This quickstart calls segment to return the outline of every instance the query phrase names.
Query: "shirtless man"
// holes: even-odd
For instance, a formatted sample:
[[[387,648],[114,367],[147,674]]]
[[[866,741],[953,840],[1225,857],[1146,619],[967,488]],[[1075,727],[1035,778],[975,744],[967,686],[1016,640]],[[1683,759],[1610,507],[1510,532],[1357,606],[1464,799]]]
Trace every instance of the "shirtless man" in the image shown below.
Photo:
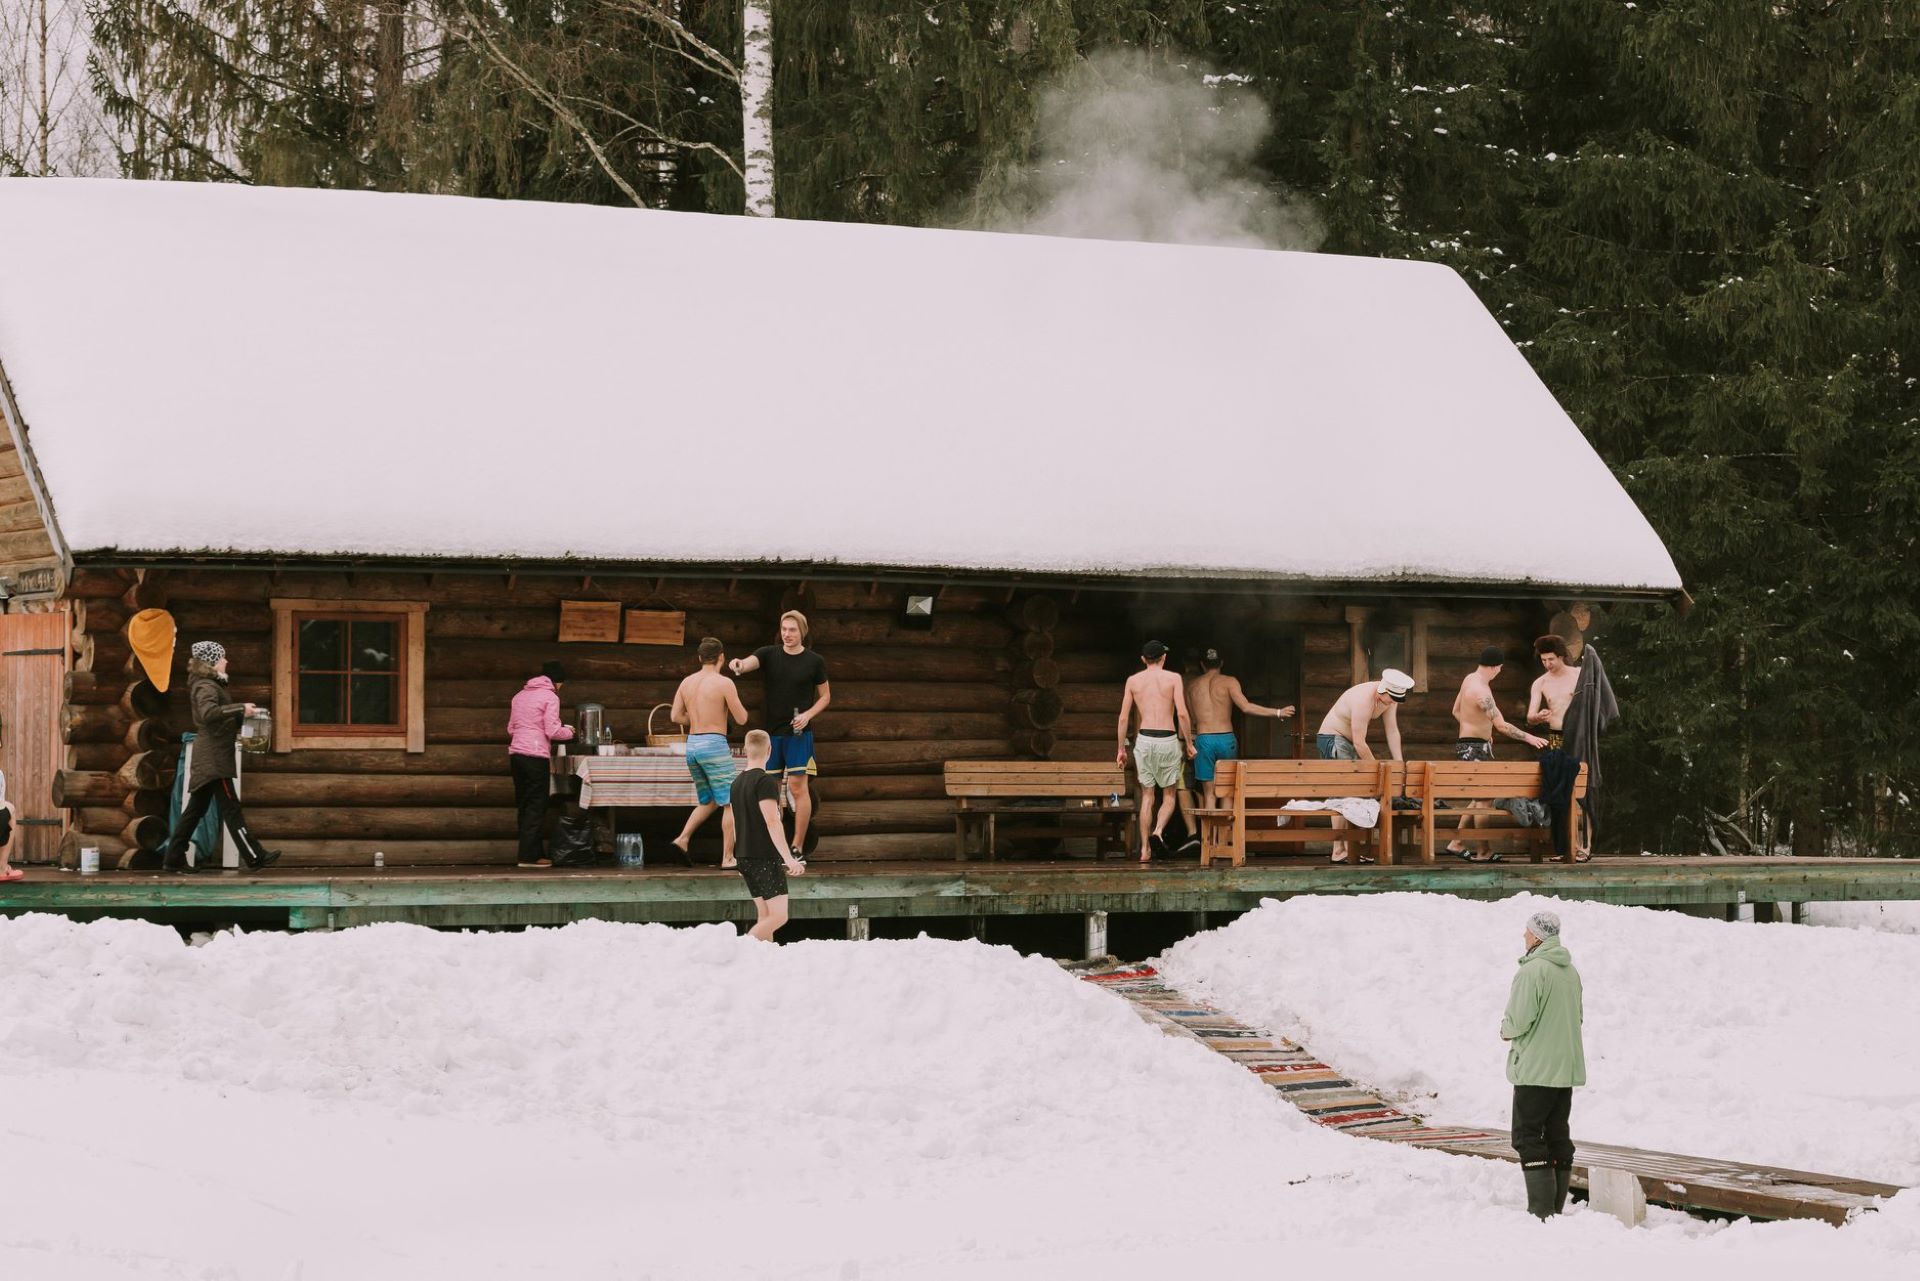
[[[1148,863],[1154,853],[1169,854],[1163,833],[1178,804],[1185,760],[1195,755],[1190,716],[1181,676],[1164,668],[1168,647],[1155,639],[1141,647],[1142,670],[1127,680],[1118,720],[1117,764],[1126,765],[1128,751],[1127,737],[1135,710],[1139,713],[1140,726],[1133,748],[1136,771],[1141,787],[1139,814],[1142,865]]]
[[[1569,661],[1569,646],[1561,636],[1548,634],[1537,639],[1534,648],[1544,670],[1532,684],[1527,721],[1531,725],[1547,725],[1546,748],[1561,749],[1564,718],[1578,683],[1580,669]]]
[[[1237,740],[1233,732],[1232,713],[1236,707],[1246,715],[1285,719],[1294,715],[1294,707],[1269,708],[1253,703],[1246,698],[1238,677],[1223,674],[1223,660],[1217,648],[1208,648],[1202,656],[1204,672],[1187,687],[1195,725],[1194,779],[1201,785],[1203,808],[1216,808],[1215,767],[1219,761],[1237,759]]]
[[[1544,670],[1542,675],[1533,682],[1527,719],[1529,724],[1547,726],[1546,748],[1553,750],[1562,750],[1564,720],[1579,681],[1580,668],[1569,661],[1569,645],[1563,637],[1549,633],[1537,639],[1534,647]],[[1591,851],[1584,845],[1590,838],[1590,829],[1585,823],[1578,825],[1581,846],[1574,851],[1575,862],[1587,862]]]
[[[1413,679],[1397,669],[1387,669],[1379,680],[1362,682],[1345,691],[1325,715],[1318,731],[1316,743],[1321,760],[1376,760],[1366,740],[1370,721],[1384,713],[1384,731],[1391,760],[1403,761],[1402,741],[1397,720],[1397,708],[1414,686]],[[1349,862],[1349,844],[1342,838],[1334,842],[1331,861],[1341,863]],[[1335,816],[1332,824],[1338,832],[1347,828],[1345,820]],[[1361,862],[1373,861],[1369,856],[1362,856]]]
[[[1478,666],[1463,679],[1452,710],[1457,726],[1455,757],[1461,761],[1492,761],[1494,757],[1491,735],[1495,731],[1538,749],[1545,746],[1545,740],[1509,723],[1501,713],[1491,687],[1504,665],[1505,653],[1500,646],[1488,646],[1480,656]],[[1497,862],[1499,856],[1489,849],[1475,850],[1454,839],[1443,852],[1475,862]],[[1477,828],[1488,815],[1488,806],[1483,802],[1474,802],[1459,822],[1460,830]]]
[[[727,740],[728,716],[741,725],[748,720],[734,681],[720,671],[724,657],[723,642],[709,636],[700,642],[697,653],[701,669],[683,680],[674,696],[670,718],[689,730],[685,753],[685,763],[695,785],[697,803],[680,835],[671,842],[689,864],[692,834],[718,809],[722,815],[723,849],[721,867],[733,867],[735,832],[730,797],[737,771]]]

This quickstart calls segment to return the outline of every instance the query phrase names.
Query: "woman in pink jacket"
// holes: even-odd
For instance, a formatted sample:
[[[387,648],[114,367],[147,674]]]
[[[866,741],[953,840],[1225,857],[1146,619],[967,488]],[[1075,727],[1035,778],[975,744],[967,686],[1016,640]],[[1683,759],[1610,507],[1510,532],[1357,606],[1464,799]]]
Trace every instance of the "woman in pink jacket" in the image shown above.
[[[518,816],[518,865],[524,868],[551,867],[545,846],[545,824],[550,783],[551,742],[572,740],[575,730],[561,723],[558,689],[564,682],[564,669],[558,661],[544,663],[541,675],[531,678],[513,698],[508,725],[510,770],[513,778]]]

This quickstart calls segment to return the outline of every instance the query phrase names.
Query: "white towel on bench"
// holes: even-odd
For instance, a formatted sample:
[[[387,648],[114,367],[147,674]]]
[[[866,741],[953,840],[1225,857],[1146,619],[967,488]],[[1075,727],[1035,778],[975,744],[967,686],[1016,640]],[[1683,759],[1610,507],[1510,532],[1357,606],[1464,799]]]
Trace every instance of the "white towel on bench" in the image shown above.
[[[1293,800],[1282,806],[1283,810],[1307,813],[1336,813],[1356,827],[1373,828],[1378,824],[1380,805],[1377,800],[1355,797],[1341,797],[1322,800]],[[1288,825],[1288,816],[1284,813],[1278,816],[1278,826]]]

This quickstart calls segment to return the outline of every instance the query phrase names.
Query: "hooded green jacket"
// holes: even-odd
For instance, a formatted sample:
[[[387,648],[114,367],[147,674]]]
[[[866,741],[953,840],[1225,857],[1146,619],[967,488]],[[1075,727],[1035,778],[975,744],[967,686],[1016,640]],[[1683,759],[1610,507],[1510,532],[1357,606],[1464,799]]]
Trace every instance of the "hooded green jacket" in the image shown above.
[[[1581,980],[1568,952],[1557,936],[1545,939],[1520,959],[1499,1034],[1510,1043],[1506,1076],[1513,1085],[1560,1087],[1582,1086],[1587,1082],[1582,1038],[1583,1004]]]

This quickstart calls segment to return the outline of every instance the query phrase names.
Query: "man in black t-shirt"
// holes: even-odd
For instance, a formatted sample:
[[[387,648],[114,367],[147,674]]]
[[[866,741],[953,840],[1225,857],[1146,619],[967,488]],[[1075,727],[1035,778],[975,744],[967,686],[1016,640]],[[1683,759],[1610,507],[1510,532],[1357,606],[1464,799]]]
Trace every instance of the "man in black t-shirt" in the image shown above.
[[[767,771],[771,738],[764,730],[749,730],[743,743],[747,766],[733,781],[729,805],[733,821],[737,867],[756,905],[756,922],[749,932],[751,936],[769,942],[788,919],[788,874],[803,875],[805,867],[787,846],[779,812],[779,777]]]
[[[795,813],[794,847],[805,852],[813,807],[808,780],[817,775],[812,722],[831,702],[825,661],[807,647],[808,623],[803,613],[790,609],[780,616],[780,645],[762,647],[746,658],[732,661],[728,666],[735,676],[759,670],[765,673],[767,729],[772,739],[767,773],[785,778]]]

